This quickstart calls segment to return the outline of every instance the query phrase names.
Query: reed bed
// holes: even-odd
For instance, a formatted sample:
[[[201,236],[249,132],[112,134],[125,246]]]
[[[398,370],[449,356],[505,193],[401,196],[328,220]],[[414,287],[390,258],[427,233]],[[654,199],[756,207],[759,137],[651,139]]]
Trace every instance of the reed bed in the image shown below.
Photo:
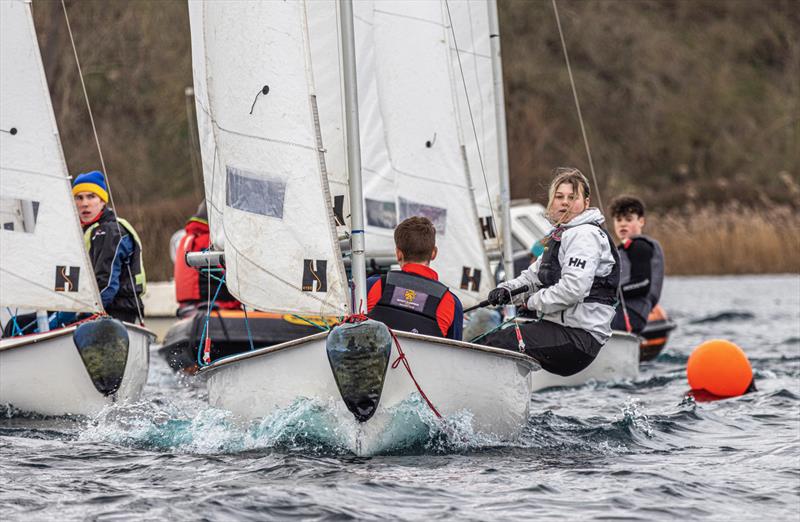
[[[700,210],[690,209],[680,212],[674,211],[661,215],[649,214],[645,231],[660,242],[665,252],[667,274],[676,275],[760,274],[767,273],[800,273],[800,214],[787,207],[774,208],[766,211],[757,211],[733,205],[720,209],[707,208]]]

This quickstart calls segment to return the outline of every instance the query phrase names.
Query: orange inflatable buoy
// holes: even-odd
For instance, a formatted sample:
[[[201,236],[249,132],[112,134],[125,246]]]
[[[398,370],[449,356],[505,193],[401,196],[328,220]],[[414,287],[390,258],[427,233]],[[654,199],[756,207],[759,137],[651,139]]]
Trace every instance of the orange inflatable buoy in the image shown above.
[[[733,397],[745,394],[753,380],[753,372],[748,359],[742,349],[730,341],[717,339],[704,342],[697,347],[690,356],[687,365],[687,376],[691,390],[704,390],[720,397]]]

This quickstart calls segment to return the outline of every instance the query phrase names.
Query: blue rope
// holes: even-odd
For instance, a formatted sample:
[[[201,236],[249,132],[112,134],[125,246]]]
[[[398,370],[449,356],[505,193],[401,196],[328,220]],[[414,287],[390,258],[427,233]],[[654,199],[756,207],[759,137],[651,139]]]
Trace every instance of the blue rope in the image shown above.
[[[8,313],[12,322],[12,337],[19,335],[22,335],[23,332],[19,325],[17,321],[17,317],[18,309],[12,314],[10,307],[5,307]]]
[[[515,317],[510,317],[512,318],[507,319],[501,323],[497,326],[482,334],[474,338],[469,341],[471,343],[475,343],[479,340],[501,329],[506,325],[515,320]]]
[[[289,314],[293,317],[300,320],[305,322],[321,330],[322,331],[328,331],[331,329],[327,322],[323,326],[313,322],[306,318],[296,314]]]
[[[202,361],[202,351],[204,342],[207,334],[208,326],[210,319],[211,312],[221,289],[224,284],[225,276],[223,275],[218,286],[209,306],[206,315],[205,322],[203,330],[198,347],[198,364],[202,367],[206,365]]]
[[[254,344],[250,329],[248,316],[247,313],[246,306],[243,302],[242,304],[242,308],[244,312],[245,317],[245,321],[248,337],[248,339],[250,347],[250,351],[254,351]]]

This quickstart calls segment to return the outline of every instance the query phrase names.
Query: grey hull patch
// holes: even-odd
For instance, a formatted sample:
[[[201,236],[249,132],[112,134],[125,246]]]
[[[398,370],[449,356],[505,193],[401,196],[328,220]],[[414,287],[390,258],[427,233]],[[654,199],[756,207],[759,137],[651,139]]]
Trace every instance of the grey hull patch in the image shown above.
[[[379,404],[391,352],[392,337],[388,329],[383,323],[371,319],[363,322],[352,324],[345,323],[334,328],[327,338],[326,349],[332,372],[343,400],[348,409],[359,422],[365,422],[373,416]]]
[[[73,334],[73,341],[81,357],[89,375],[96,389],[105,396],[113,395],[119,388],[123,379],[129,351],[129,338],[128,333],[123,324],[118,320],[109,318],[104,318],[79,325]]]

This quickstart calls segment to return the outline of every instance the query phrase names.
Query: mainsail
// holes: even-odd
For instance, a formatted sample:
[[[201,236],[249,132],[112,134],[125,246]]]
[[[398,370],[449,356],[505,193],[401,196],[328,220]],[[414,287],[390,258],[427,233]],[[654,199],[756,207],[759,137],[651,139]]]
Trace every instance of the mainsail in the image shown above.
[[[247,305],[266,310],[322,314],[341,314],[349,309],[349,291],[338,242],[333,199],[325,166],[325,149],[343,138],[339,135],[330,137],[330,144],[321,144],[321,122],[330,120],[319,105],[317,93],[327,95],[339,88],[339,74],[324,75],[313,67],[309,29],[309,6],[314,2],[188,2],[192,35],[193,71],[206,192],[213,243],[225,251],[227,285],[231,292]],[[335,18],[328,21],[334,38],[337,33]],[[338,69],[339,61],[332,61],[326,66]]]
[[[70,185],[37,41],[29,2],[22,0],[3,0],[0,7],[0,222],[0,305],[26,309],[101,312],[102,308],[97,286],[84,244],[77,213],[70,190]]]
[[[487,0],[463,0],[445,2],[448,26],[448,34],[451,52],[450,63],[453,79],[453,87],[458,109],[460,133],[465,152],[483,237],[488,251],[498,250],[500,246],[502,219],[500,195],[501,187],[497,136],[489,20]]]
[[[393,228],[400,221],[412,215],[423,215],[431,219],[437,228],[438,258],[431,265],[440,274],[440,280],[455,290],[466,306],[472,304],[491,287],[492,283],[480,228],[469,169],[469,158],[460,126],[463,116],[456,96],[454,71],[451,66],[452,40],[445,1],[388,1],[378,2],[358,2],[355,7],[364,186],[368,252],[394,252]]]

